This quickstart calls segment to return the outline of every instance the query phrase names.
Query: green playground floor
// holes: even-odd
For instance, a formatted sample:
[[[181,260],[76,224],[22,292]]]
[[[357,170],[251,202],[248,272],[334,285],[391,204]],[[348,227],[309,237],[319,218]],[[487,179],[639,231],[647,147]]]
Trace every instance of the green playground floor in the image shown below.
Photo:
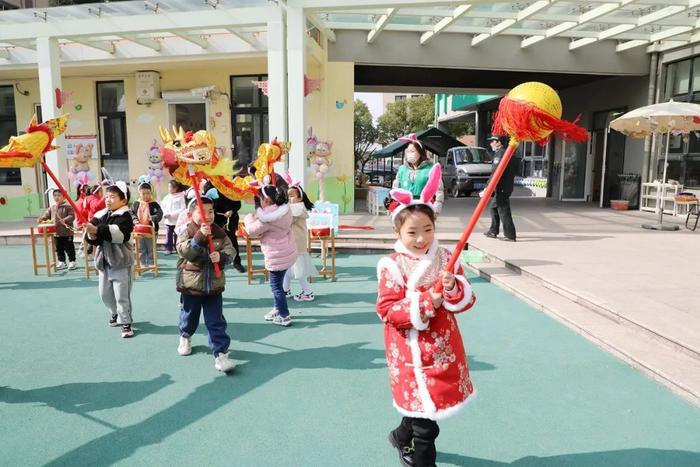
[[[224,301],[232,342],[231,356],[240,364],[233,375],[225,376],[215,371],[202,325],[193,341],[194,354],[188,357],[177,356],[178,296],[174,289],[174,257],[161,257],[162,277],[137,279],[133,291],[137,337],[121,340],[118,328],[107,327],[108,316],[97,297],[96,279],[85,280],[81,269],[49,278],[32,276],[29,247],[0,247],[0,465],[99,465],[170,466],[174,465],[243,466],[397,466],[399,460],[385,438],[401,417],[392,408],[384,357],[381,325],[373,310],[376,293],[375,270],[377,255],[338,255],[338,282],[315,281],[316,302],[291,305],[295,324],[286,330],[261,320],[272,304],[268,284],[247,285],[243,275],[230,271]],[[700,411],[655,382],[606,353],[562,325],[481,279],[473,279],[478,305],[459,318],[479,396],[461,414],[441,422],[437,464],[463,466],[700,466]]]

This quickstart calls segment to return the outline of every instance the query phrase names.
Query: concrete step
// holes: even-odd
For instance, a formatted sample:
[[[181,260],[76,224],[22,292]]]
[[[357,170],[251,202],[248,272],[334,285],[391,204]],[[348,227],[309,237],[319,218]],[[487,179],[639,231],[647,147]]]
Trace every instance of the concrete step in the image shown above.
[[[529,278],[557,294],[591,311],[617,322],[633,328],[637,331],[645,334],[649,337],[670,346],[696,360],[696,364],[700,366],[700,350],[688,344],[666,334],[657,328],[653,329],[644,323],[616,311],[606,304],[599,303],[590,296],[586,296],[584,291],[576,291],[569,289],[509,262],[503,260],[484,250],[477,248],[472,245],[470,249],[482,252],[491,263],[499,264],[515,273]],[[477,269],[481,269],[481,265],[472,265]]]
[[[584,337],[633,367],[640,370],[693,404],[700,407],[700,365],[697,360],[686,352],[679,351],[678,346],[648,329],[641,333],[638,325],[609,314],[596,312],[584,304],[577,302],[549,287],[535,276],[518,272],[501,261],[492,258],[491,262],[467,266],[472,270],[489,281],[527,302],[535,308],[551,316]]]

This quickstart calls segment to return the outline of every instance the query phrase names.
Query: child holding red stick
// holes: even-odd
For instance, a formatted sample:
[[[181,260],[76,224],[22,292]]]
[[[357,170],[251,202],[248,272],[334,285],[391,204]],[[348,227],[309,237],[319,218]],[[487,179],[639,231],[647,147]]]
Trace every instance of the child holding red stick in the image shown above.
[[[467,359],[455,314],[469,309],[476,300],[460,264],[452,271],[445,271],[450,255],[449,251],[439,246],[435,234],[435,209],[431,201],[439,186],[440,168],[437,164],[430,172],[429,179],[419,198],[414,200],[411,192],[399,189],[391,190],[391,196],[398,203],[391,216],[398,239],[395,245],[395,253],[380,260],[377,267],[379,288],[376,310],[383,322],[387,361],[395,408],[404,416],[400,425],[389,433],[389,441],[398,450],[401,464],[412,466],[435,466],[436,458],[435,440],[440,432],[437,421],[455,413],[474,398],[475,390],[470,379]],[[444,289],[437,293],[432,287],[439,281]]]

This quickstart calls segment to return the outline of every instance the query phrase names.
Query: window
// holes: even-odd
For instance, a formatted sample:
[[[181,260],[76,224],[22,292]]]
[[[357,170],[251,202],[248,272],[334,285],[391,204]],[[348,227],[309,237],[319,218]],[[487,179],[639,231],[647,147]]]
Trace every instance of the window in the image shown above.
[[[0,86],[0,147],[5,146],[11,136],[15,136],[17,132],[14,96],[14,91],[12,86]],[[0,185],[21,185],[22,182],[20,169],[0,169]]]
[[[394,99],[395,99],[395,101],[405,100],[407,96],[405,95],[396,95]]]
[[[267,75],[249,75],[245,76],[231,76],[232,139],[234,158],[241,165],[246,165],[252,162],[257,156],[257,149],[259,145],[270,140],[269,129],[268,104],[268,97],[251,81],[263,81],[267,79]]]
[[[207,120],[207,110],[205,102],[169,102],[168,107],[170,127],[174,126],[178,128],[182,127],[183,129],[196,131],[200,129],[208,129]]]

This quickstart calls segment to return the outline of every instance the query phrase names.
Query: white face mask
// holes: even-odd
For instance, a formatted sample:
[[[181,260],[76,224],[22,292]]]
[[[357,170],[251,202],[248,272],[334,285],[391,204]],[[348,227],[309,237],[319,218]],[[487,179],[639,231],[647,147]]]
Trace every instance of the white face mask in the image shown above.
[[[415,164],[418,160],[418,155],[414,153],[410,153],[406,155],[406,161],[411,164]]]

